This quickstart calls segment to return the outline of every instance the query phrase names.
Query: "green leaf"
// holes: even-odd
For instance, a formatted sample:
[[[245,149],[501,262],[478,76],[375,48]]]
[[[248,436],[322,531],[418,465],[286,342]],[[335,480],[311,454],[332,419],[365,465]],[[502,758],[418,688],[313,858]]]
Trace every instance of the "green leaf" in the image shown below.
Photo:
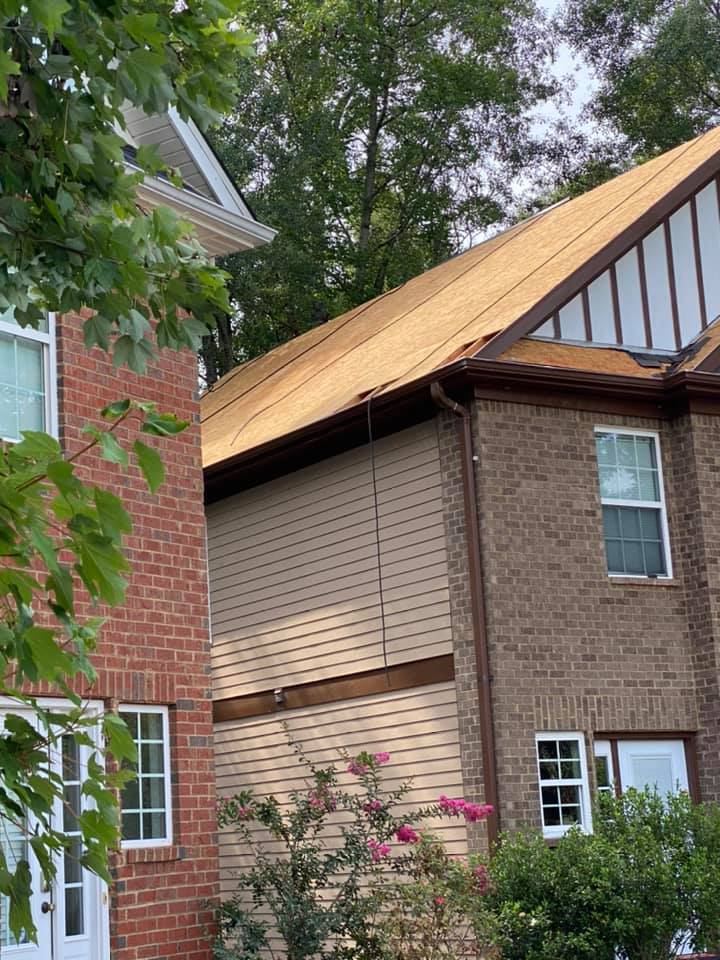
[[[149,412],[142,426],[142,432],[157,436],[174,436],[184,431],[189,425],[189,421],[185,421],[178,419],[174,414],[166,414],[153,412]]]
[[[144,476],[150,491],[154,494],[164,481],[165,476],[165,472],[161,457],[157,451],[143,443],[142,441],[136,440],[133,445],[133,449],[137,459],[138,464]]]
[[[123,534],[130,533],[132,529],[132,524],[129,516],[119,498],[110,492],[94,486],[93,495],[101,527],[104,534],[120,544]]]
[[[71,5],[64,0],[28,0],[28,7],[31,15],[40,25],[44,26],[47,31],[51,40],[62,24],[64,14],[71,9]]]
[[[62,456],[61,446],[55,438],[46,433],[33,431],[22,431],[23,440],[13,446],[13,455],[37,461],[42,461]]]
[[[113,434],[107,432],[103,432],[100,438],[100,446],[101,456],[109,462],[119,464],[125,468],[128,464],[128,455],[124,448],[118,443]]]
[[[24,638],[30,649],[37,668],[37,674],[40,679],[54,680],[63,675],[72,675],[73,671],[71,658],[61,649],[56,640],[52,630],[34,626],[25,631]]]
[[[111,403],[102,409],[101,414],[104,419],[117,419],[125,414],[130,410],[131,402],[128,398]]]
[[[117,761],[128,761],[134,764],[137,760],[137,747],[125,722],[117,714],[107,713],[103,715],[103,732],[107,742],[108,748]]]
[[[0,102],[7,101],[8,93],[8,78],[19,74],[21,68],[19,63],[13,59],[7,51],[0,49]]]

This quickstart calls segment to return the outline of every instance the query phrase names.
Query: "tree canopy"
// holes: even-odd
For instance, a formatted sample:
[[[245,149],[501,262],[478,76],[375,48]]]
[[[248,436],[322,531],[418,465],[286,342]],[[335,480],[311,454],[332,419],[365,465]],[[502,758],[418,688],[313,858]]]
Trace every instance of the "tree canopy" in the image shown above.
[[[532,159],[537,147],[531,109],[549,95],[552,85],[546,73],[549,39],[532,0],[262,0],[248,0],[245,21],[258,38],[256,57],[238,62],[238,103],[214,140],[221,155],[258,217],[280,230],[272,245],[226,261],[235,316],[203,350],[209,382],[232,366],[401,283],[458,251],[470,238],[501,217],[510,198],[513,177]]]
[[[236,56],[248,47],[248,36],[236,25],[236,0],[0,0],[0,314],[12,309],[18,324],[39,327],[48,311],[83,313],[85,345],[110,351],[114,363],[141,373],[158,348],[195,347],[228,303],[223,274],[208,259],[189,228],[168,209],[142,210],[135,191],[146,172],[161,173],[162,164],[152,150],[139,148],[134,171],[125,165],[124,107],[129,104],[152,114],[173,106],[203,127],[231,107]],[[132,523],[119,498],[77,471],[86,453],[94,449],[121,471],[133,458],[153,492],[164,479],[159,451],[136,436],[171,437],[187,425],[145,403],[120,398],[103,411],[105,426],[87,425],[87,446],[71,455],[47,433],[25,431],[20,443],[0,443],[0,695],[12,704],[3,716],[0,743],[0,818],[23,831],[47,881],[53,879],[58,853],[75,851],[54,812],[63,799],[63,781],[46,761],[67,736],[91,752],[82,789],[87,808],[74,811],[82,839],[81,864],[107,878],[108,852],[119,840],[116,788],[129,776],[104,765],[105,743],[116,760],[132,760],[133,743],[120,718],[107,713],[101,722],[106,741],[98,745],[93,732],[98,719],[89,715],[78,692],[95,683],[92,657],[102,620],[78,613],[78,594],[108,608],[123,603],[129,569],[123,545]],[[35,935],[29,905],[31,877],[27,851],[14,862],[0,845],[0,891],[13,935]],[[65,696],[68,709],[51,709],[27,691],[40,680]],[[116,438],[120,423],[135,423],[135,437],[128,452]]]

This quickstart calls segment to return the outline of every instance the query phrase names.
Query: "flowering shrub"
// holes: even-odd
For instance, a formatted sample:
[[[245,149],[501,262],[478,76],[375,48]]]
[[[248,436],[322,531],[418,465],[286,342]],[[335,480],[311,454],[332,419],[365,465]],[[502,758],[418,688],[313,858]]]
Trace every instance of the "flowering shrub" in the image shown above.
[[[292,792],[289,806],[283,809],[275,797],[256,798],[250,789],[218,802],[220,827],[233,827],[253,861],[237,878],[237,892],[220,906],[220,934],[214,948],[217,960],[251,960],[280,940],[280,952],[290,960],[310,958],[382,960],[454,956],[445,949],[431,950],[432,942],[457,945],[468,942],[473,923],[461,918],[471,900],[481,901],[487,888],[485,873],[475,872],[481,868],[450,859],[439,840],[422,831],[422,820],[440,815],[461,816],[473,823],[492,812],[488,806],[442,797],[435,803],[410,812],[397,809],[409,791],[408,781],[395,790],[385,790],[380,771],[391,759],[387,752],[361,753],[345,759],[345,771],[355,779],[351,789],[342,788],[336,767],[317,768],[303,754],[300,746],[290,741],[307,774],[305,789]]]

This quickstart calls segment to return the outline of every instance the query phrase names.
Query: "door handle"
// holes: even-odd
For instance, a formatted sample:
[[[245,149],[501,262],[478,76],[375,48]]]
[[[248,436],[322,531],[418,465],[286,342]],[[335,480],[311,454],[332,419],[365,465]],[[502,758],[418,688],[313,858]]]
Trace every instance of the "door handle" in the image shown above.
[[[55,904],[48,901],[44,901],[41,905],[41,912],[44,914],[52,913],[55,909]]]

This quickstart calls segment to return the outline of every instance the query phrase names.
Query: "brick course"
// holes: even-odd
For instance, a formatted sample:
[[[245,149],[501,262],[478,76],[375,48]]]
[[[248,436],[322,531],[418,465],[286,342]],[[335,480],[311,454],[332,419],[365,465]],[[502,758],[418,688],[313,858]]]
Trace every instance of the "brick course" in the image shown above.
[[[593,731],[697,731],[703,796],[720,800],[718,665],[720,661],[719,550],[717,533],[720,418],[692,415],[669,422],[481,399],[473,405],[478,500],[484,570],[502,829],[541,824],[533,734],[544,729],[584,731],[591,757]],[[672,582],[607,578],[593,429],[598,424],[660,431],[674,573]],[[449,414],[438,417],[443,467],[454,643],[465,782],[469,795],[483,792],[474,655],[472,642],[456,427]]]
[[[155,401],[161,409],[175,413],[192,424],[180,437],[161,443],[167,478],[158,495],[150,495],[136,469],[125,474],[93,455],[83,460],[85,475],[121,495],[135,525],[127,544],[133,571],[125,605],[113,613],[103,630],[95,663],[100,677],[89,695],[103,700],[110,709],[120,702],[168,704],[170,711],[174,846],[165,848],[127,850],[116,857],[111,895],[111,952],[113,960],[209,960],[211,953],[208,935],[212,920],[211,904],[218,892],[214,778],[211,747],[212,727],[205,538],[196,365],[193,354],[165,352],[145,377],[114,370],[104,353],[83,348],[80,318],[64,316],[58,325],[59,416],[61,440],[66,451],[73,453],[87,440],[80,433],[83,423],[99,421],[98,412],[106,403],[126,397]],[[132,436],[131,428],[123,426],[125,438]]]

